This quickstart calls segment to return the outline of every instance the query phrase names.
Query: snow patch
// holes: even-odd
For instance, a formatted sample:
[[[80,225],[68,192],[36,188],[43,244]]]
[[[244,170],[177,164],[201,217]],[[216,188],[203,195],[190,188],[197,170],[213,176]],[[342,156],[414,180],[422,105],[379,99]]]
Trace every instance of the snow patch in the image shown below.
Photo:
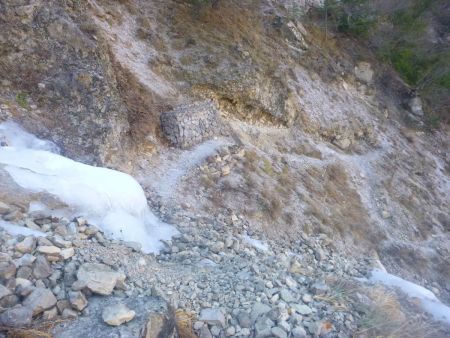
[[[380,283],[389,287],[396,287],[398,288],[407,295],[412,298],[420,299],[422,308],[436,319],[450,324],[450,307],[440,302],[433,292],[423,287],[386,272],[375,268],[371,273],[371,277],[367,281]]]
[[[13,236],[23,235],[24,236],[44,237],[47,235],[46,234],[40,231],[34,230],[23,226],[19,226],[2,220],[0,220],[0,228],[2,228],[8,233]]]
[[[40,150],[44,150],[49,151],[55,153],[59,153],[59,149],[53,142],[37,138],[36,136],[32,134],[27,132],[23,129],[16,123],[11,121],[7,121],[0,124],[0,140],[6,141],[8,146],[31,149]]]
[[[14,129],[14,136],[9,144],[17,146],[0,147],[0,162],[18,185],[33,192],[46,192],[54,195],[69,206],[71,216],[83,216],[91,223],[101,228],[107,236],[120,240],[138,242],[142,245],[142,250],[147,253],[159,251],[164,245],[159,240],[167,240],[177,233],[175,228],[158,220],[156,216],[149,209],[143,189],[135,179],[125,173],[105,168],[91,166],[77,162],[46,150],[46,146],[40,146],[37,138],[31,140],[30,135],[16,125]],[[9,130],[7,125],[1,123],[3,130]]]
[[[268,244],[260,240],[255,239],[248,236],[249,235],[246,235],[242,236],[243,241],[250,245],[259,250],[266,252],[270,249]]]

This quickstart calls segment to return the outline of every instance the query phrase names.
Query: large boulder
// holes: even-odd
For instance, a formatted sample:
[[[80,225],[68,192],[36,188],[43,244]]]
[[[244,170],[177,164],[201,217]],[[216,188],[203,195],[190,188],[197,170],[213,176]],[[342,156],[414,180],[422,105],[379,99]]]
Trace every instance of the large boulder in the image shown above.
[[[86,263],[81,265],[77,273],[78,282],[77,283],[79,287],[84,287],[95,293],[103,295],[110,295],[118,283],[123,283],[126,277],[123,273],[117,272],[113,270],[108,266],[104,264],[96,263]]]
[[[25,300],[23,303],[24,306],[30,308],[35,316],[36,315],[53,307],[57,302],[57,300],[53,294],[49,289],[41,288],[35,288],[31,293]]]

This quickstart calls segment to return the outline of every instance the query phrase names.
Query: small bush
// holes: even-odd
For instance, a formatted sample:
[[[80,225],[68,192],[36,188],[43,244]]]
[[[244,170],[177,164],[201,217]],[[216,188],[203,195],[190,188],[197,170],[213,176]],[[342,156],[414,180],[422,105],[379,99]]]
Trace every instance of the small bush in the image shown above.
[[[443,87],[447,89],[450,89],[450,71],[447,72],[447,73],[441,76],[438,80],[438,84]]]
[[[19,92],[16,96],[16,101],[22,108],[27,109],[28,109],[28,104],[27,93],[23,92]]]
[[[413,85],[417,85],[419,81],[423,78],[434,65],[437,61],[433,58],[421,57],[417,51],[412,47],[401,47],[399,48],[395,48],[390,51],[389,58],[394,68],[402,77],[408,84]]]

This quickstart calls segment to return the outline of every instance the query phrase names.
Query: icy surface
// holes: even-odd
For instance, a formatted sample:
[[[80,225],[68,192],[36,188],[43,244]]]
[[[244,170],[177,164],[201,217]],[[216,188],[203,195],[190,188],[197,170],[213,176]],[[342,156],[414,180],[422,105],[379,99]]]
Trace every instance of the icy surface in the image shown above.
[[[27,132],[20,127],[17,123],[11,121],[7,121],[0,124],[0,141],[2,140],[6,141],[8,146],[11,146],[19,148],[23,148],[39,150],[44,150],[49,151],[55,153],[59,153],[58,147],[53,143],[49,141],[43,140],[38,138],[34,135]]]
[[[56,196],[70,207],[71,216],[83,216],[92,224],[99,226],[107,236],[126,241],[140,242],[144,252],[157,252],[164,246],[159,240],[167,240],[177,233],[175,228],[159,221],[150,211],[143,189],[135,179],[125,173],[105,168],[91,166],[77,162],[44,149],[51,149],[47,145],[40,147],[42,140],[30,138],[30,134],[26,133],[16,125],[12,125],[14,129],[14,137],[7,143],[14,146],[0,147],[0,162],[18,185],[28,190],[35,192],[45,191]],[[3,130],[9,130],[10,124],[0,124]]]
[[[40,231],[34,230],[23,226],[19,226],[6,221],[0,220],[0,228],[2,228],[8,233],[13,236],[23,235],[24,236],[44,237],[47,235],[46,234]]]
[[[269,251],[269,246],[268,244],[264,242],[250,237],[246,235],[242,236],[242,237],[245,242],[259,250],[264,251]]]
[[[374,269],[369,280],[371,282],[378,282],[390,287],[397,287],[411,298],[416,298],[420,300],[423,309],[430,314],[437,320],[440,320],[450,324],[450,307],[447,306],[439,301],[437,297],[429,290],[423,287],[386,272],[378,269]]]

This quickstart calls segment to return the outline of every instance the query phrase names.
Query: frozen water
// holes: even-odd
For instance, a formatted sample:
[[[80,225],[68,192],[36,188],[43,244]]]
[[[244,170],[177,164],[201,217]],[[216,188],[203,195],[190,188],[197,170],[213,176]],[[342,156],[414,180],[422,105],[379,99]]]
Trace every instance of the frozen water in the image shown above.
[[[144,252],[158,252],[162,247],[161,239],[166,240],[177,233],[175,228],[158,220],[150,211],[143,189],[135,179],[125,173],[105,168],[92,166],[77,162],[49,151],[52,147],[45,141],[40,140],[22,130],[17,124],[4,123],[0,125],[6,136],[11,136],[8,140],[8,144],[13,146],[0,147],[0,162],[18,185],[30,191],[37,192],[47,192],[57,197],[69,206],[72,216],[84,216],[89,222],[98,226],[108,235],[114,238],[126,241],[140,242]],[[13,133],[8,134],[12,129]]]
[[[269,247],[267,243],[264,242],[250,237],[246,235],[242,236],[242,237],[245,242],[259,250],[264,251],[269,251]]]
[[[423,287],[386,272],[378,269],[374,269],[369,280],[371,282],[378,282],[390,287],[396,287],[410,297],[419,299],[424,310],[433,316],[436,320],[440,320],[450,324],[450,307],[440,302],[433,292]]]
[[[19,226],[6,221],[0,220],[0,228],[2,228],[11,235],[14,236],[22,235],[25,236],[44,237],[47,235],[46,234],[40,231],[34,230],[23,226]]]

